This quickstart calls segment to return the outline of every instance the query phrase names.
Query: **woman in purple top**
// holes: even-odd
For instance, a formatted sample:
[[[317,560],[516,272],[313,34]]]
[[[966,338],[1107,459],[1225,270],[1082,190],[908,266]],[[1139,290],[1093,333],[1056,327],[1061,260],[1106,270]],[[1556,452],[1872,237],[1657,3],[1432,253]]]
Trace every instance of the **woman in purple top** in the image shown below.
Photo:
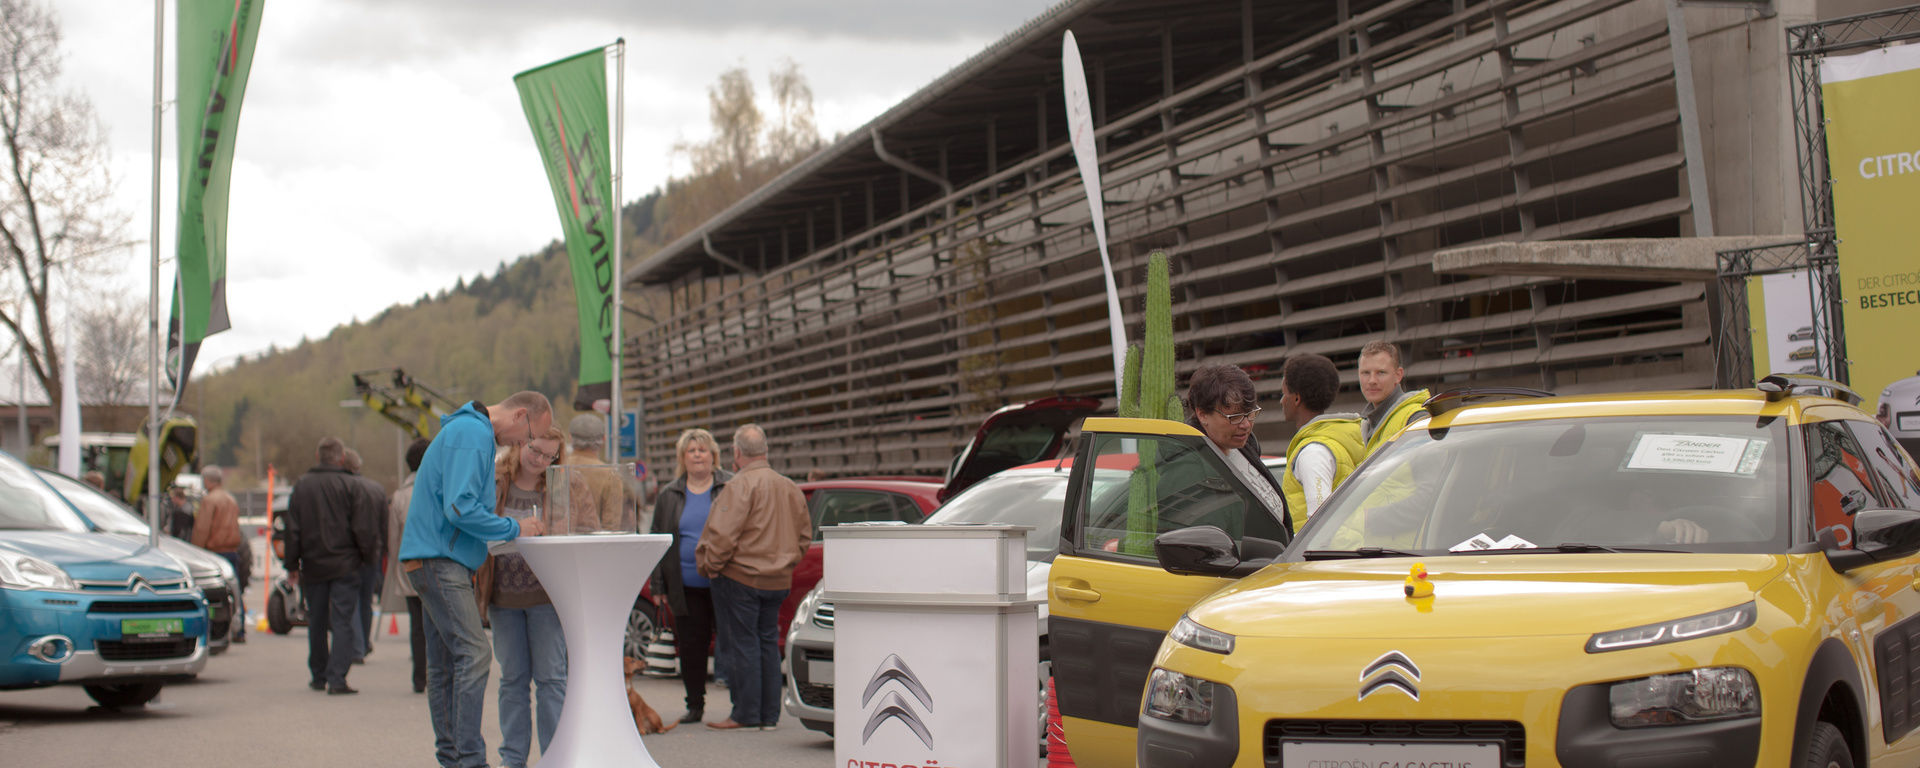
[[[703,718],[709,652],[713,636],[714,613],[709,580],[699,574],[694,565],[694,553],[714,499],[732,475],[717,469],[719,448],[711,433],[704,429],[685,430],[677,441],[675,479],[657,495],[651,531],[675,536],[654,576],[653,594],[666,595],[674,616],[676,645],[686,697],[687,710],[680,723],[696,723]]]

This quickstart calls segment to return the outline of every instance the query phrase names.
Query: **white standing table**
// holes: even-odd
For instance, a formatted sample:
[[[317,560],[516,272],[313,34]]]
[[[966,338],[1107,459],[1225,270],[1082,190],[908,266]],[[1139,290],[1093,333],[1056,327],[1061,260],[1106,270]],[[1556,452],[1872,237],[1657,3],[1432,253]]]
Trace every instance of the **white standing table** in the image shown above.
[[[527,537],[516,540],[517,549],[533,569],[555,607],[565,633],[568,657],[567,687],[562,714],[551,744],[538,760],[542,768],[587,768],[601,766],[625,768],[659,768],[644,746],[628,708],[622,656],[629,614],[654,566],[673,540],[669,534],[589,534],[564,536]]]

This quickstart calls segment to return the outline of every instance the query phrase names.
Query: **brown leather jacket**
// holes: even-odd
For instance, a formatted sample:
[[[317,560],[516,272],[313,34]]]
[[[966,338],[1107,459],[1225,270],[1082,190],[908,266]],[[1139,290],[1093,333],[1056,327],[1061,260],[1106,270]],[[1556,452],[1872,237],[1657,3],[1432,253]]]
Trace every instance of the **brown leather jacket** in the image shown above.
[[[764,457],[747,464],[730,480],[715,499],[695,554],[698,571],[707,577],[720,576],[762,590],[790,589],[793,571],[812,541],[811,523],[804,494],[792,481],[771,469]]]
[[[221,553],[238,551],[244,543],[238,522],[239,508],[236,500],[228,493],[220,488],[207,492],[198,509],[190,543],[209,551]]]

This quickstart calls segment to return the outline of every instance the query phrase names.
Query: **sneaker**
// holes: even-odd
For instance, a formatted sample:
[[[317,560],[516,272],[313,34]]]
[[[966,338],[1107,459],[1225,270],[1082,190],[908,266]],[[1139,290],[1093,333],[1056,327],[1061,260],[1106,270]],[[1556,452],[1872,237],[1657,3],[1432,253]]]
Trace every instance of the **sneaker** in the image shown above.
[[[763,724],[758,726],[759,730],[764,731],[775,731],[777,728],[777,724]]]

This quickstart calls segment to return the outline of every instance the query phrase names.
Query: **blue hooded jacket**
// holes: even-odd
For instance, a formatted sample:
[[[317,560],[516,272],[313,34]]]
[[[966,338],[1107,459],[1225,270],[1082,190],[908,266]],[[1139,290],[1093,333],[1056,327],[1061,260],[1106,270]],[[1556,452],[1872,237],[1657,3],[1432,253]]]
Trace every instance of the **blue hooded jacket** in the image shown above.
[[[415,476],[413,493],[399,551],[400,560],[447,558],[475,570],[486,560],[486,541],[515,539],[521,531],[517,520],[496,515],[495,447],[492,426],[483,406],[470,402],[441,419],[441,430],[433,439]]]

